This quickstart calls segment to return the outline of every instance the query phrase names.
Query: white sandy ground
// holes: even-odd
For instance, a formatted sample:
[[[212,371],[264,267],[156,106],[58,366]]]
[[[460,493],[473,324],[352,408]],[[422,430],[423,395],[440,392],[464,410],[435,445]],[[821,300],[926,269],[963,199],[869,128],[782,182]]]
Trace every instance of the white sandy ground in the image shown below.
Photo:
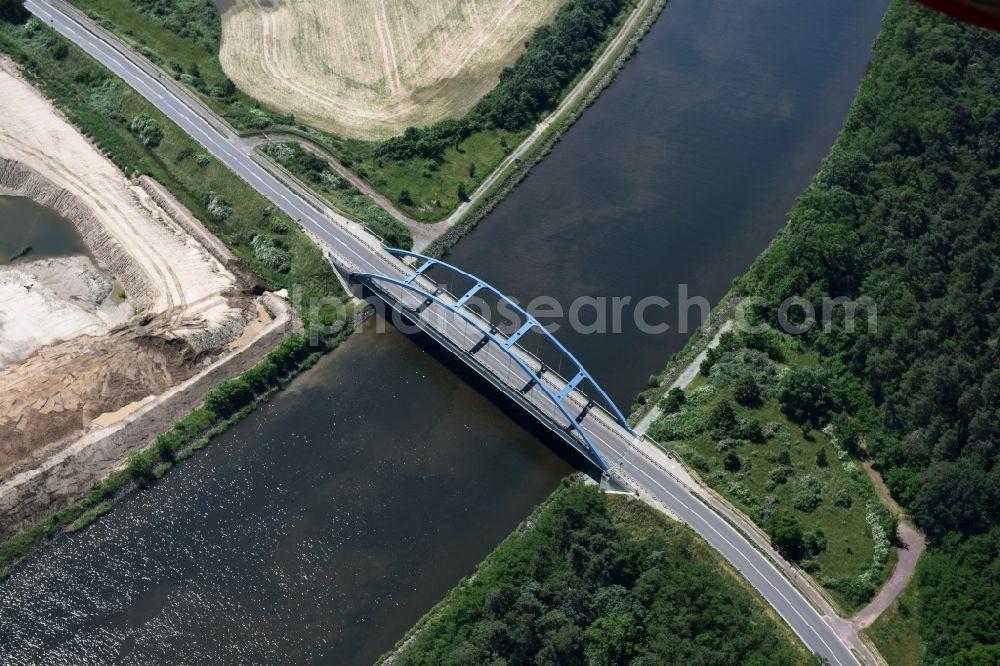
[[[111,238],[130,256],[141,275],[115,275],[126,287],[135,307],[148,314],[164,314],[164,322],[180,337],[195,337],[208,326],[218,325],[234,314],[222,293],[235,285],[235,278],[164,213],[141,188],[130,185],[121,172],[60,115],[40,93],[14,75],[14,65],[0,59],[0,98],[3,102],[3,120],[0,124],[0,159],[14,160],[38,173],[85,204]],[[33,300],[32,317],[17,325],[9,313],[5,325],[71,331],[78,323],[61,321],[69,312],[62,308],[44,315],[45,307]],[[0,358],[11,353],[5,335],[0,338]],[[132,292],[129,283],[142,283],[141,295]]]
[[[225,267],[234,259],[154,183],[141,179],[131,182],[89,142],[40,93],[19,77],[13,63],[0,57],[0,193],[27,196],[58,211],[76,225],[100,266],[85,257],[60,258],[0,267],[0,480],[15,470],[44,463],[44,458],[70,445],[81,432],[113,424],[201,372],[255,338],[275,320],[259,302],[240,291],[242,282]],[[109,275],[121,285],[129,298],[118,305],[109,298],[114,285]]]
[[[132,314],[132,307],[126,303],[114,303],[112,299],[113,281],[98,270],[88,257],[74,256],[0,267],[0,368],[25,358],[36,349],[48,344],[82,335],[98,336],[127,321]]]

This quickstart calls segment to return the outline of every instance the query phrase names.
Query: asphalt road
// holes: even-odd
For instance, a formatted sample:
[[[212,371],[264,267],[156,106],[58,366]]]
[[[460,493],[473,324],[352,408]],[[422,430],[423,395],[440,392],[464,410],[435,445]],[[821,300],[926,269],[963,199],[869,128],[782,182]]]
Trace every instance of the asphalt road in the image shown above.
[[[198,141],[204,148],[301,225],[303,229],[359,271],[398,277],[409,273],[409,267],[387,253],[360,226],[303,198],[308,196],[271,175],[246,152],[244,142],[207,114],[202,106],[171,81],[161,79],[156,69],[134,54],[119,49],[101,31],[85,21],[78,20],[57,1],[27,0],[25,7],[116,74]],[[693,494],[692,489],[658,462],[607,413],[593,408],[582,422],[595,445],[618,475],[636,486],[690,526],[727,559],[760,592],[810,649],[837,666],[857,664],[857,660],[838,632],[758,548],[749,539]],[[470,349],[483,336],[463,321],[435,306],[424,311],[435,327],[459,348]],[[495,347],[487,346],[477,353],[477,360],[491,373],[518,390],[527,383],[528,376]],[[533,405],[556,423],[563,423],[562,415],[537,386],[528,393]],[[579,412],[588,400],[576,390],[565,399]],[[409,292],[395,292],[396,297],[414,307],[423,300]],[[547,373],[545,381],[555,381]]]
[[[691,492],[692,488],[685,483],[683,469],[670,470],[646,450],[646,446],[621,427],[607,411],[596,408],[590,410],[581,422],[595,446],[610,466],[613,474],[644,493],[690,526],[737,569],[765,598],[807,646],[830,663],[845,666],[857,664],[858,660],[837,631],[778,569],[773,561],[749,542],[746,536]],[[433,305],[422,310],[419,316],[450,340],[457,349],[472,350],[483,337],[483,331],[455,316],[441,306]],[[490,344],[475,353],[476,358],[487,371],[516,393],[527,384],[530,377],[496,345]],[[566,422],[561,413],[540,388],[534,387],[526,394],[536,409],[557,425]],[[419,308],[425,300],[420,296],[396,286],[385,286],[384,290],[408,310]],[[578,391],[573,391],[565,398],[571,414],[579,414],[589,399]],[[566,384],[550,372],[541,376],[556,393]],[[437,286],[428,279],[420,278],[414,283],[432,294]],[[521,351],[523,360],[533,369],[538,368],[537,361]]]

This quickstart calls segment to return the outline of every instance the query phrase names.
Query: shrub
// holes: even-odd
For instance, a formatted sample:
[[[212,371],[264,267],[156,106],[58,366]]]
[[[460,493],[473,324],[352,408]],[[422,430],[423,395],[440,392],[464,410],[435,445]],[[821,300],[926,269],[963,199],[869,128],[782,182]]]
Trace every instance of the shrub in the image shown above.
[[[787,465],[780,465],[779,467],[773,468],[769,474],[769,480],[776,485],[784,484],[790,477],[793,472],[793,468]]]
[[[738,471],[742,465],[741,457],[734,451],[730,450],[726,454],[723,461],[723,465],[726,470],[732,472]]]
[[[733,386],[733,391],[734,399],[740,404],[746,406],[756,405],[760,402],[761,392],[759,385],[752,375],[747,374],[737,379]]]
[[[154,148],[158,146],[163,138],[163,133],[154,119],[145,113],[143,113],[133,118],[128,129],[139,138],[143,145],[149,148]]]
[[[726,489],[728,493],[744,504],[748,505],[752,505],[756,503],[750,491],[741,483],[733,481],[729,483]]]
[[[290,269],[291,261],[291,256],[289,252],[281,246],[280,241],[274,236],[266,234],[260,234],[253,237],[250,245],[254,252],[254,256],[265,266],[273,270],[284,273]]]
[[[793,562],[797,562],[803,558],[806,552],[804,536],[802,529],[797,519],[792,515],[784,511],[777,511],[771,517],[767,525],[766,530],[771,538],[772,544],[783,556]]]
[[[768,357],[774,361],[779,362],[783,361],[785,356],[779,333],[771,329],[756,333],[751,333],[743,330],[740,334],[740,342],[744,347],[765,353]]]
[[[834,495],[834,505],[842,508],[849,509],[853,503],[853,494],[848,488],[839,488]]]
[[[219,222],[225,222],[231,215],[233,210],[229,203],[224,200],[221,196],[214,192],[208,192],[205,197],[205,203],[207,211],[212,218]]]
[[[782,410],[792,421],[820,425],[831,412],[839,408],[841,401],[834,377],[826,369],[806,366],[793,368],[782,378],[778,394],[778,399]]]
[[[689,439],[703,432],[705,428],[704,420],[701,414],[695,410],[686,410],[662,416],[653,423],[649,431],[650,437],[658,441],[672,441]]]
[[[120,87],[116,81],[112,80],[107,80],[101,85],[95,88],[91,91],[90,98],[91,104],[100,115],[110,118],[119,118],[123,109],[123,99]]]
[[[737,423],[735,412],[731,404],[728,400],[722,400],[713,407],[709,415],[708,422],[709,426],[716,432],[724,434],[729,434],[734,430]]]
[[[684,391],[678,387],[673,387],[659,403],[660,409],[665,413],[673,413],[679,411],[686,401]]]
[[[798,510],[804,512],[813,512],[821,503],[821,489],[817,480],[809,474],[800,479],[799,486],[793,497],[792,502],[793,507]]]
[[[815,532],[811,532],[805,536],[805,545],[810,555],[815,556],[826,550],[826,536],[821,529],[817,528]]]
[[[735,437],[757,443],[763,443],[765,440],[764,432],[758,420],[749,417],[739,419],[736,425],[731,432]]]
[[[773,384],[777,375],[777,369],[773,362],[761,351],[747,349],[739,349],[719,354],[711,366],[708,374],[713,385],[720,387],[733,386],[735,392],[740,381],[752,380],[756,384],[757,396],[750,398],[746,404],[752,404],[760,399],[763,388]],[[752,386],[744,382],[744,387]]]
[[[723,453],[733,450],[739,443],[737,440],[730,438],[726,438],[717,442],[716,447],[716,451]]]

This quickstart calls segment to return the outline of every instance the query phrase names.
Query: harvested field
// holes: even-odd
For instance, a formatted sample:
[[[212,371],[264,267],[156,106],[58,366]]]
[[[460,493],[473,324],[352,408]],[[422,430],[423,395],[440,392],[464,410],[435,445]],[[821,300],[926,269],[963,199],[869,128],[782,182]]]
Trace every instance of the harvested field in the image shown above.
[[[34,89],[20,78],[11,62],[0,59],[0,99],[4,99],[4,120],[0,127],[0,193],[26,196],[56,211],[76,227],[104,273],[111,273],[129,296],[124,304],[111,303],[111,283],[87,257],[66,257],[9,266],[0,271],[0,323],[5,333],[0,339],[0,480],[68,446],[80,432],[105,427],[128,415],[129,405],[164,393],[246,342],[245,336],[273,319],[248,292],[257,286],[235,268],[236,263],[182,208],[147,178],[130,182]]]
[[[222,64],[227,74],[248,94],[301,120],[349,138],[381,139],[401,133],[406,127],[427,125],[444,118],[460,116],[497,84],[500,72],[518,57],[535,29],[551,21],[564,0],[304,0],[237,0],[223,15]]]

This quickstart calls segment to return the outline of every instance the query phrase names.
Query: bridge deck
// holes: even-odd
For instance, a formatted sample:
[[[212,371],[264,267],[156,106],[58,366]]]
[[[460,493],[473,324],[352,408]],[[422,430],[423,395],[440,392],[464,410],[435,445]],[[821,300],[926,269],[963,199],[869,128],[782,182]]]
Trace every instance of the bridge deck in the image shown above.
[[[525,327],[509,335],[500,332],[467,305],[469,296],[456,297],[419,269],[397,259],[391,275],[384,276],[405,285],[365,274],[359,280],[458,355],[511,397],[528,407],[533,414],[577,449],[597,467],[615,477],[615,467],[621,468],[634,454],[638,436],[619,422],[619,418],[578,387],[582,372],[570,379],[562,377],[517,343]],[[434,295],[433,301],[424,294]]]

